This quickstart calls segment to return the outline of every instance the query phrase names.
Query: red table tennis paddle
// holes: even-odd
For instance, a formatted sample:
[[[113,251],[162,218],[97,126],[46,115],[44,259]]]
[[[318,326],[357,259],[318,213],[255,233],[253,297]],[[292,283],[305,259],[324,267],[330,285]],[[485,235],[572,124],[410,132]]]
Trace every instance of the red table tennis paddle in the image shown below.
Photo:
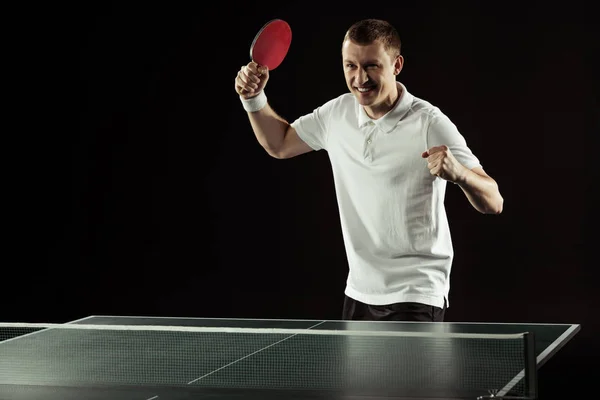
[[[252,60],[261,66],[267,66],[269,70],[273,70],[279,66],[286,56],[290,46],[292,37],[291,29],[288,23],[280,19],[275,19],[266,23],[255,36],[250,49],[250,56]]]

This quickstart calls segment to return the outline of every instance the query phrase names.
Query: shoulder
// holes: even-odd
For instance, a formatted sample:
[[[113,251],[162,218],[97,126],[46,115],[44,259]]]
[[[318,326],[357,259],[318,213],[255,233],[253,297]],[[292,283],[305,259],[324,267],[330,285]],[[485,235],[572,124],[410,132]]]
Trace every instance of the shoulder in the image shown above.
[[[431,102],[415,96],[413,95],[412,97],[411,112],[418,115],[430,120],[435,119],[441,117],[446,117],[446,116],[439,107],[431,103]]]
[[[356,115],[357,103],[354,97],[351,93],[344,93],[316,106],[312,111],[300,117],[300,120],[314,119],[321,122],[324,126],[328,126],[335,121],[344,120]]]
[[[456,126],[447,114],[438,106],[429,101],[417,97],[413,95],[412,106],[411,104],[410,112],[415,120],[419,120],[421,124],[427,132],[441,130],[455,130]]]
[[[318,109],[325,111],[329,114],[334,115],[341,115],[345,114],[348,110],[354,111],[356,107],[356,101],[354,97],[351,93],[345,93],[340,95],[329,100],[321,105]]]

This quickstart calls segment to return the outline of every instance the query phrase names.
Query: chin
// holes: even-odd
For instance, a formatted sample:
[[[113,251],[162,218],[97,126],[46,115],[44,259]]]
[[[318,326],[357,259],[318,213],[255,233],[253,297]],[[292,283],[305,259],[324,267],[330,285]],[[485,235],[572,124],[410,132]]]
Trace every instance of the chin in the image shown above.
[[[355,96],[359,104],[363,106],[369,106],[373,104],[373,101],[371,100],[364,99],[358,96]]]
[[[376,102],[377,96],[365,97],[360,94],[361,93],[353,92],[354,97],[357,99],[358,103],[364,106],[367,106],[372,105]]]

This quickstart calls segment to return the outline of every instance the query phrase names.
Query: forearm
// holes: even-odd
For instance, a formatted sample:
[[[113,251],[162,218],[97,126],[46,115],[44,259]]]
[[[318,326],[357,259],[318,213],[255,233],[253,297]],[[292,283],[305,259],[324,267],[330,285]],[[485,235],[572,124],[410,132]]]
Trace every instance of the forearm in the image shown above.
[[[262,147],[273,157],[277,157],[283,144],[289,123],[275,112],[268,103],[264,92],[254,98],[242,101],[257,140]]]
[[[474,208],[480,212],[486,214],[500,214],[503,209],[503,199],[501,195],[496,181],[490,177],[479,174],[471,170],[465,170],[465,173],[457,183],[459,185]]]
[[[267,104],[266,106],[259,111],[253,112],[248,112],[248,117],[258,142],[270,155],[277,157],[279,152],[282,147],[287,129],[289,127],[289,123],[281,117]]]

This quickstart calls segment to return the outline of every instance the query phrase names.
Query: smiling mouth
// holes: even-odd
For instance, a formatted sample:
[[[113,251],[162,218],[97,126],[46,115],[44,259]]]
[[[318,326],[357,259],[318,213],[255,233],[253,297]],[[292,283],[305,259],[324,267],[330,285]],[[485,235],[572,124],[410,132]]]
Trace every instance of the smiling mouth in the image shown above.
[[[373,86],[361,87],[355,87],[356,90],[360,93],[368,93],[375,89],[376,86],[374,84]]]

